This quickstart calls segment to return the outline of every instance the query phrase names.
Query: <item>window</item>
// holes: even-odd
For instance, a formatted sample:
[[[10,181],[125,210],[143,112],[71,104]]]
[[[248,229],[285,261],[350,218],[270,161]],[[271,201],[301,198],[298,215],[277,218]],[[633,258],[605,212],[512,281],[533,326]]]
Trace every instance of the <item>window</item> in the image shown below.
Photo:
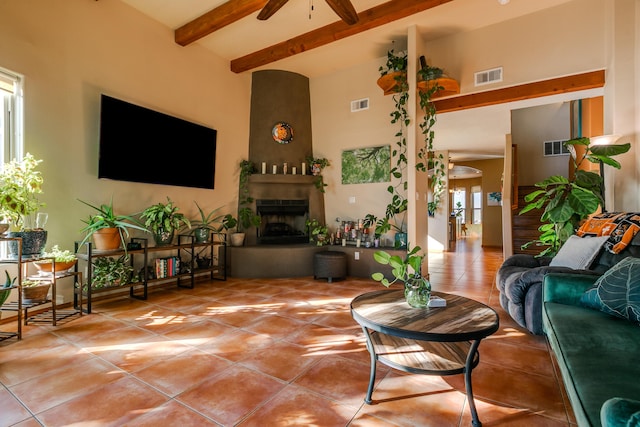
[[[482,194],[480,186],[472,186],[471,190],[472,196],[472,210],[473,224],[482,224]]]
[[[0,151],[0,166],[14,158],[21,159],[23,155],[22,126],[23,126],[23,108],[22,85],[23,80],[21,76],[5,69],[0,68],[0,144],[2,148]]]

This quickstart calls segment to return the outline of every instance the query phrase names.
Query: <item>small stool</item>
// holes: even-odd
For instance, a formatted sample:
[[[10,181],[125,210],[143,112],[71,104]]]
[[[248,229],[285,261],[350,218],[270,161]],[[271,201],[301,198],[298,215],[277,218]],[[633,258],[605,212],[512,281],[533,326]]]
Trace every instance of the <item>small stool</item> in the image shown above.
[[[346,264],[347,262],[345,253],[337,251],[324,251],[322,252],[317,252],[314,256],[314,279],[323,278],[327,278],[330,284],[334,278],[346,278]]]

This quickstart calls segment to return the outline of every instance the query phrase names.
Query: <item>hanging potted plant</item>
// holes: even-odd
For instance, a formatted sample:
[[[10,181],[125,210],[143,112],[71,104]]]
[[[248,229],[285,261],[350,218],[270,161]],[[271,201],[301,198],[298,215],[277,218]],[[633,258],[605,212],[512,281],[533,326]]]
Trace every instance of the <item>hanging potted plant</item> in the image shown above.
[[[5,164],[0,176],[0,216],[10,223],[10,230],[7,237],[17,237],[22,238],[22,256],[28,257],[40,255],[44,249],[47,237],[47,232],[44,228],[48,215],[41,213],[35,217],[38,219],[34,222],[34,215],[45,205],[38,200],[37,195],[42,193],[43,180],[41,172],[36,169],[42,161],[34,158],[31,154],[27,153],[21,161],[15,159]],[[17,258],[18,245],[16,241],[9,241],[9,257]]]
[[[404,92],[408,90],[407,75],[407,55],[405,51],[397,54],[392,49],[387,52],[387,59],[385,65],[379,67],[380,76],[377,82],[378,86],[382,89],[385,95]]]
[[[141,218],[145,220],[144,224],[153,235],[157,246],[170,245],[176,231],[183,227],[191,228],[190,220],[183,214],[177,211],[180,209],[167,197],[167,204],[159,203],[151,206],[142,211]]]
[[[311,169],[312,175],[316,177],[314,184],[317,189],[323,194],[327,185],[323,179],[322,172],[324,168],[330,166],[328,159],[324,158],[315,158],[312,156],[307,156],[306,160],[309,164]]]
[[[80,231],[86,234],[80,245],[82,245],[92,238],[95,246],[95,250],[101,251],[116,250],[121,248],[130,234],[128,230],[132,229],[147,232],[149,231],[131,215],[115,214],[113,206],[113,198],[109,204],[104,204],[97,206],[81,200],[77,200],[97,211],[90,215],[88,219],[82,221],[87,225]]]

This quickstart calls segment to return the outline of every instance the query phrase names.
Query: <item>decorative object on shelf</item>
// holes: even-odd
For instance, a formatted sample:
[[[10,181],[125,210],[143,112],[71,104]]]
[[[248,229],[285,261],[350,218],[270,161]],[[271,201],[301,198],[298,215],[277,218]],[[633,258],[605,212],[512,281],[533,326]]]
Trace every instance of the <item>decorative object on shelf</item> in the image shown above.
[[[9,296],[17,278],[18,277],[11,278],[8,271],[6,269],[5,271],[6,279],[5,283],[1,286],[0,287],[0,306],[2,306]]]
[[[55,258],[55,272],[67,271],[75,265],[77,261],[76,255],[72,252],[68,250],[61,250],[58,245],[54,245],[50,251],[45,250],[42,254],[43,258]],[[49,259],[45,259],[34,262],[35,267],[41,272],[47,273],[51,273],[53,262]]]
[[[43,161],[35,158],[28,152],[21,161],[15,159],[5,164],[0,176],[0,217],[9,222],[11,230],[8,234],[9,237],[19,237],[23,238],[22,247],[22,256],[30,257],[39,255],[44,249],[48,233],[42,228],[38,228],[39,224],[33,224],[32,217],[45,205],[38,200],[37,195],[42,193],[43,178],[37,167]],[[10,241],[8,245],[9,258],[18,258],[16,241]]]
[[[308,230],[310,241],[311,242],[315,241],[317,246],[322,246],[328,242],[326,240],[328,229],[326,225],[322,224],[316,219],[308,219],[305,224]]]
[[[196,255],[196,256],[195,260],[198,267],[199,268],[208,268],[211,266],[212,260],[210,257],[205,257],[207,256],[200,257],[200,255]]]
[[[22,299],[23,303],[28,304],[39,303],[46,302],[49,291],[51,284],[50,282],[37,281],[25,279],[21,282],[22,288]]]
[[[323,179],[322,172],[325,167],[331,166],[329,160],[325,158],[315,158],[312,156],[307,156],[306,159],[310,166],[311,170],[313,176],[317,176],[314,182],[315,187],[321,192],[324,193],[325,191],[324,187],[328,186]],[[303,171],[305,171],[305,163],[303,163]]]
[[[145,232],[149,231],[131,215],[127,215],[115,214],[113,206],[113,197],[109,204],[103,204],[98,207],[82,200],[78,199],[78,201],[94,209],[96,213],[90,215],[88,219],[82,221],[87,225],[80,231],[86,233],[80,245],[83,245],[92,237],[96,251],[101,251],[115,250],[122,247],[122,243],[130,236],[129,229],[139,230]]]
[[[416,308],[426,308],[429,301],[431,290],[431,285],[428,279],[421,275],[422,264],[425,257],[419,245],[408,251],[404,258],[397,255],[391,255],[387,252],[383,251],[376,251],[373,256],[375,261],[383,265],[387,265],[391,266],[394,279],[390,282],[380,271],[372,274],[372,279],[379,282],[387,288],[397,282],[401,282],[404,286],[404,290],[405,298],[410,306]]]
[[[275,141],[280,144],[286,144],[290,143],[293,139],[293,129],[291,125],[285,122],[279,122],[274,125],[272,132],[272,136]]]
[[[176,230],[180,230],[182,227],[191,228],[190,220],[183,214],[177,211],[180,209],[167,197],[167,203],[159,203],[148,207],[141,213],[141,217],[144,221],[145,228],[153,234],[156,245],[161,246],[171,244]]]
[[[541,233],[539,238],[523,245],[523,249],[533,245],[544,247],[539,256],[554,256],[560,248],[576,230],[581,222],[596,211],[604,203],[603,192],[603,178],[600,174],[582,169],[582,164],[586,161],[597,164],[605,164],[620,170],[622,165],[611,157],[628,152],[631,144],[597,145],[592,145],[589,138],[583,137],[570,140],[564,143],[570,153],[573,164],[574,175],[571,179],[558,175],[549,177],[542,181],[535,184],[539,189],[527,194],[524,199],[528,204],[518,214],[523,214],[534,209],[543,209],[541,220],[542,224],[538,229]]]
[[[218,213],[222,207],[216,208],[206,214],[196,201],[194,201],[197,207],[200,217],[198,220],[191,221],[192,230],[191,231],[195,238],[196,242],[201,243],[209,240],[211,233],[220,233],[224,227],[223,221],[226,216]]]

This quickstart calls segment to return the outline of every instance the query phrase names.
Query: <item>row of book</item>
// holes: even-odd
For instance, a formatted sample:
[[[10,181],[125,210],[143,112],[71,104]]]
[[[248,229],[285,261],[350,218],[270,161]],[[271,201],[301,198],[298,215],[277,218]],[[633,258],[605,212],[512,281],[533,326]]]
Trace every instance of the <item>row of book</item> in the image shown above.
[[[155,261],[155,273],[157,279],[165,278],[174,276],[179,274],[180,270],[180,258],[176,256],[164,258],[157,258]]]

